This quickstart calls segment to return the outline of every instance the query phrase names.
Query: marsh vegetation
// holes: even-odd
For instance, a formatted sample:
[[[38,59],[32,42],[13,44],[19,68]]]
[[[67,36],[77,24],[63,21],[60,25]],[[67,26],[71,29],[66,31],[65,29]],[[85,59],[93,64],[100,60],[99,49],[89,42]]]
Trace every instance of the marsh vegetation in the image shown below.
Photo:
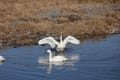
[[[55,36],[59,35],[60,31],[64,33],[64,36],[69,35],[67,34],[73,35],[79,38],[80,36],[83,37],[87,35],[89,36],[105,34],[119,33],[120,31],[120,0],[61,0],[63,1],[59,0],[0,0],[0,44],[1,42],[4,46],[11,45],[15,45],[36,44],[38,40],[44,36],[48,36],[51,35]]]

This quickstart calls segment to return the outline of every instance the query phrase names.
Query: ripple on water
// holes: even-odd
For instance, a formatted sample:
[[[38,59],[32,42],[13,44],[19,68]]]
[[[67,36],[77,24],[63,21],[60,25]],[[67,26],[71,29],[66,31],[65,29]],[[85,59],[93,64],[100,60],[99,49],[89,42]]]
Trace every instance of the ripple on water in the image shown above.
[[[37,46],[25,47],[15,48],[11,48],[4,50],[0,51],[0,54],[6,58],[7,60],[6,62],[0,65],[0,79],[3,80],[10,80],[8,79],[15,80],[64,80],[89,80],[120,80],[120,56],[120,35],[112,35],[114,36],[110,36],[107,38],[97,42],[98,41],[90,41],[92,40],[79,44],[81,45],[76,46],[72,45],[74,46],[69,45],[66,50],[64,54],[68,59],[69,60],[64,62],[58,63],[52,63],[48,62],[48,54],[45,54],[45,48],[48,48],[48,45],[47,47]]]

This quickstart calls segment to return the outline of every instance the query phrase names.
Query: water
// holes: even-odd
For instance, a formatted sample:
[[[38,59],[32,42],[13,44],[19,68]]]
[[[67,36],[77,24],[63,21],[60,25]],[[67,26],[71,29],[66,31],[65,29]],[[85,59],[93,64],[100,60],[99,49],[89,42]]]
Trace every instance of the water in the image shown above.
[[[65,55],[69,60],[65,62],[59,63],[49,63],[48,60],[48,54],[46,54],[45,49],[49,47],[48,46],[42,47],[44,46],[33,46],[27,47],[13,48],[9,48],[1,50],[0,51],[0,55],[4,56],[7,60],[6,62],[0,64],[0,80],[120,80],[120,34],[116,35],[108,36],[107,38],[97,41],[89,40],[84,42],[77,46],[73,45],[71,45],[67,46],[67,48],[64,53]]]

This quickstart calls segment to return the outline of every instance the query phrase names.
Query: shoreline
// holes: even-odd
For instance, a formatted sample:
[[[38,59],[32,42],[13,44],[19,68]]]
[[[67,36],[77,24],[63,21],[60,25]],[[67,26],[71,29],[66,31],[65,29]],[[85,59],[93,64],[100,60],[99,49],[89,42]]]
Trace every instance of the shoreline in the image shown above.
[[[62,1],[54,0],[18,0],[20,1],[12,0],[1,0],[0,3],[0,43],[4,46],[17,46],[26,45],[37,44],[38,40],[44,37],[51,36],[55,37],[59,36],[60,33],[63,32],[64,36],[71,35],[81,39],[82,38],[86,38],[96,36],[94,35],[111,34],[120,33],[120,1],[118,0],[109,0],[103,1],[89,0],[66,0]]]
[[[13,47],[14,48],[26,46],[38,45],[38,42],[39,40],[50,35],[54,35],[54,36],[51,37],[53,37],[57,40],[59,41],[59,35],[57,36],[56,37],[55,34],[46,34],[47,36],[44,36],[43,38],[43,36],[39,38],[35,38],[30,40],[31,39],[20,40],[22,41],[12,40],[14,42],[10,42],[12,43],[8,42],[6,42],[7,44],[3,43],[2,47],[0,47],[0,49],[6,48],[9,47]],[[82,42],[86,42],[84,41],[89,40],[97,41],[101,40],[109,36],[117,34],[120,34],[120,33],[116,33],[112,34],[102,34],[92,35],[88,35],[88,34],[80,36],[81,35],[77,36],[74,36]],[[63,35],[63,38],[67,37]],[[7,43],[11,43],[9,44]],[[2,44],[2,43],[1,42],[1,44]]]

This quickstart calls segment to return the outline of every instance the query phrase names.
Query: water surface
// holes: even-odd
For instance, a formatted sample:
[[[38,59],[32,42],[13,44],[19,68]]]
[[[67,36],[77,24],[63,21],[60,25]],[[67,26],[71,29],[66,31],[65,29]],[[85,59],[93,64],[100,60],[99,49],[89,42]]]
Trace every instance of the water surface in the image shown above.
[[[33,46],[27,47],[13,48],[9,48],[1,50],[0,51],[0,55],[4,56],[7,60],[6,62],[2,63],[0,63],[0,80],[120,80],[120,34],[116,35],[109,36],[106,38],[98,41],[88,40],[84,42],[79,45],[68,45],[67,48],[64,53],[65,55],[69,60],[65,62],[59,63],[49,63],[48,60],[48,54],[46,54],[45,50],[50,47],[46,46]]]

